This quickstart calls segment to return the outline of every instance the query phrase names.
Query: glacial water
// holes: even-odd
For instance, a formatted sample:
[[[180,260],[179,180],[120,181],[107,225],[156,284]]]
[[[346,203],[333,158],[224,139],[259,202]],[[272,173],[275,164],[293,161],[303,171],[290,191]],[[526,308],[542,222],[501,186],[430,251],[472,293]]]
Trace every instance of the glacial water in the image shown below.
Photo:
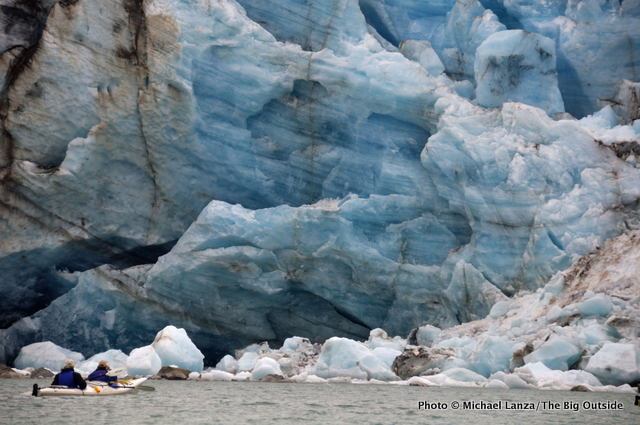
[[[193,382],[151,381],[147,385],[155,387],[155,391],[140,391],[127,395],[108,397],[64,397],[36,398],[26,395],[35,380],[1,380],[0,385],[0,424],[13,424],[135,424],[338,424],[448,424],[468,422],[480,425],[487,424],[494,425],[520,423],[529,425],[544,424],[640,424],[640,408],[633,405],[634,395],[626,394],[515,390],[484,390],[457,388],[434,388],[382,385],[248,383],[238,382]],[[486,410],[469,410],[468,401],[473,401],[478,408],[484,404]],[[533,406],[539,410],[507,410],[506,406],[517,407],[517,403],[522,409]],[[621,411],[605,407],[619,402],[625,406]],[[420,402],[431,403],[432,409],[419,409]],[[501,401],[498,411],[486,407]],[[602,409],[592,410],[598,403],[606,405]],[[41,385],[47,385],[45,381],[37,381]],[[460,407],[453,409],[456,401]]]

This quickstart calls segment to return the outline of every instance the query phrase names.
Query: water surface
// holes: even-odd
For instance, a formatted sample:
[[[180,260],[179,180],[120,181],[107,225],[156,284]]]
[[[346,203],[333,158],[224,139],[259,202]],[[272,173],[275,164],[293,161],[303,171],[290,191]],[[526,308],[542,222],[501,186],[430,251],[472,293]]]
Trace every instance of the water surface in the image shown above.
[[[15,424],[137,424],[320,424],[451,424],[467,422],[479,425],[520,424],[527,425],[588,423],[586,424],[640,424],[640,407],[633,406],[634,395],[630,394],[563,392],[558,391],[504,390],[449,388],[432,388],[384,385],[246,383],[234,382],[147,381],[148,385],[156,388],[153,392],[137,391],[128,395],[108,397],[33,397],[21,394],[30,390],[34,381],[45,387],[48,381],[20,380],[0,380],[0,424]],[[499,410],[463,410],[463,403],[470,400],[488,402],[502,401],[503,407]],[[586,410],[581,406],[595,402],[624,403],[624,410]],[[505,410],[504,405],[516,402],[531,403],[539,407],[539,411]],[[579,407],[577,411],[544,409],[543,402],[557,402]],[[420,401],[434,403],[447,404],[447,410],[418,409]],[[455,401],[461,404],[458,410],[451,408]]]

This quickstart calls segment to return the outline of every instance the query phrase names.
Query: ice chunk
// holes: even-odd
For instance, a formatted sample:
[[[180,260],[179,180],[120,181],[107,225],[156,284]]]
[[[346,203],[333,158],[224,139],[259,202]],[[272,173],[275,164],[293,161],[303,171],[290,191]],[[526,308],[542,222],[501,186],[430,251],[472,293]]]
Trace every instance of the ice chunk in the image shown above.
[[[396,351],[403,351],[407,343],[405,339],[398,336],[392,338],[388,336],[387,332],[379,328],[377,328],[370,331],[369,338],[365,344],[370,348],[373,349],[380,347],[390,348]]]
[[[250,371],[253,369],[259,357],[258,353],[249,351],[251,352],[246,352],[242,355],[238,361],[237,368],[238,372]]]
[[[514,389],[526,389],[532,386],[529,384],[519,376],[516,374],[507,373],[500,371],[502,372],[497,372],[490,376],[489,380],[498,380],[506,384],[509,388]]]
[[[544,109],[549,114],[564,112],[564,104],[558,87],[555,46],[553,40],[538,34],[531,33],[520,30],[510,30],[497,32],[488,37],[477,49],[474,67],[474,71],[476,82],[476,97],[479,104],[489,107],[497,107],[508,101],[521,102]]]
[[[581,355],[581,350],[573,344],[562,337],[555,336],[552,337],[533,352],[524,357],[525,363],[541,362],[550,369],[566,370],[578,361]]]
[[[238,362],[232,355],[226,355],[216,364],[215,369],[223,371],[233,374],[238,370]]]
[[[309,383],[325,383],[328,381],[315,375],[311,374],[306,377],[304,382]]]
[[[426,376],[415,376],[411,378],[407,381],[409,385],[424,386],[433,386],[456,387],[480,387],[479,383],[473,382],[461,381],[451,378],[443,373],[438,374]]]
[[[191,340],[184,329],[180,329],[170,325],[161,330],[156,336],[152,345],[155,351],[162,361],[162,366],[167,366],[174,365],[192,371],[202,371],[204,366],[203,360],[204,356]]]
[[[372,354],[384,363],[390,369],[394,362],[395,358],[402,354],[402,351],[397,350],[393,348],[385,347],[378,347],[372,350]]]
[[[251,379],[257,381],[262,379],[268,375],[276,375],[281,376],[283,375],[279,364],[277,361],[269,357],[263,357],[258,359],[253,370],[251,375]]]
[[[598,379],[590,373],[580,370],[572,370],[566,371],[552,370],[539,361],[534,363],[529,363],[522,367],[515,369],[514,373],[526,381],[539,388],[544,388],[562,390],[568,390],[579,385],[586,385],[590,387],[598,387],[602,385]]]
[[[104,352],[96,354],[81,363],[77,366],[78,371],[87,375],[94,371],[97,367],[99,362],[103,360],[107,361],[111,369],[115,374],[120,369],[126,369],[126,364],[128,356],[120,350],[115,349],[111,349]]]
[[[634,382],[640,379],[640,352],[634,344],[626,343],[620,343],[606,342],[601,349],[590,358],[585,370],[596,376],[605,384],[619,385]]]
[[[151,344],[150,345],[138,348],[132,350],[126,362],[126,366],[130,375],[135,376],[148,376],[157,374],[162,366],[162,361]]]
[[[59,346],[49,341],[35,343],[22,347],[14,363],[16,368],[23,369],[30,367],[37,368],[42,367],[47,368],[53,371],[57,371],[62,368],[66,360],[71,360],[77,363],[84,360],[84,356],[80,353],[69,350]]]
[[[579,328],[578,335],[584,345],[600,345],[608,341],[614,342],[621,337],[618,332],[612,326],[596,323],[587,324]]]
[[[295,336],[295,337],[286,338],[280,350],[283,352],[295,352],[297,351],[304,352],[313,351],[313,344],[308,340],[310,339]]]
[[[487,376],[495,372],[500,371],[509,370],[516,344],[508,338],[501,336],[489,335],[478,339],[477,343],[470,353],[462,357],[468,364],[468,368],[482,375]]]
[[[208,370],[200,373],[200,380],[209,381],[232,381],[234,377],[234,374],[219,370]]]
[[[320,377],[324,378],[347,377],[354,379],[377,379],[386,381],[399,379],[397,377],[384,362],[374,355],[368,347],[362,343],[345,338],[333,337],[326,341],[323,346],[315,368],[315,374]]]
[[[448,369],[442,372],[442,374],[448,377],[457,381],[466,382],[484,382],[488,380],[485,377],[477,373],[467,369],[458,367],[454,368]]]
[[[431,346],[438,338],[442,332],[440,328],[430,325],[423,325],[418,328],[416,332],[416,338],[418,345],[427,346]]]
[[[509,389],[508,385],[502,381],[495,379],[491,379],[485,386],[485,388],[496,389]]]
[[[609,297],[604,294],[597,294],[580,303],[577,307],[580,313],[584,316],[601,316],[606,317],[611,313],[613,309],[613,305]]]

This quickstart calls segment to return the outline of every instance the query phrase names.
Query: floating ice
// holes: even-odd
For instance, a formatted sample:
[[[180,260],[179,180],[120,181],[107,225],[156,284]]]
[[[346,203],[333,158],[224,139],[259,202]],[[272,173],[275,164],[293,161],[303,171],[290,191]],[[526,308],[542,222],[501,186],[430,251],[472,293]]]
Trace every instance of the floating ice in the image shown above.
[[[78,363],[84,360],[84,356],[80,353],[69,350],[59,346],[49,341],[32,344],[22,347],[19,354],[14,363],[16,368],[23,369],[30,367],[37,368],[42,367],[47,368],[53,371],[57,371],[62,368],[66,360],[71,360]]]
[[[149,345],[132,350],[127,359],[126,365],[129,375],[136,376],[148,376],[157,374],[162,366],[162,361],[154,349],[152,345]]]
[[[347,377],[354,379],[376,379],[386,381],[399,379],[380,358],[374,355],[366,345],[349,339],[334,337],[326,341],[323,346],[315,368],[315,375],[324,378]]]
[[[238,362],[232,355],[226,355],[216,364],[215,369],[234,374],[238,369]]]
[[[180,329],[170,325],[161,330],[156,336],[152,344],[155,351],[162,361],[162,366],[167,366],[174,365],[192,371],[202,371],[204,366],[204,356],[191,340],[184,329]]]
[[[259,357],[258,353],[254,352],[246,352],[238,359],[237,366],[237,371],[242,372],[250,371],[254,368]]]
[[[208,370],[199,374],[198,380],[211,381],[232,381],[234,377],[234,374],[227,372],[219,370]]]
[[[294,352],[298,351],[302,352],[306,352],[310,350],[313,350],[313,346],[309,340],[310,339],[299,337],[291,337],[286,339],[285,339],[281,348],[281,351],[286,352]]]
[[[260,380],[269,375],[273,375],[282,376],[282,372],[279,365],[277,361],[271,358],[267,357],[261,357],[256,363],[252,371],[251,380]]]

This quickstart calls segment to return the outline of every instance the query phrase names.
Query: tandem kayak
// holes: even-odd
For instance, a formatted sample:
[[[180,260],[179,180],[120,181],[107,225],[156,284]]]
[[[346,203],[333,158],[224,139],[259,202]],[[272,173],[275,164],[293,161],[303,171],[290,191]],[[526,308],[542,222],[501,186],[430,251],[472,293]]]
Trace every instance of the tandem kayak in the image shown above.
[[[39,388],[37,384],[34,384],[32,395],[35,396],[108,396],[125,394],[130,392],[147,380],[147,378],[139,378],[135,379],[120,380],[114,385],[109,385],[103,382],[94,382],[88,381],[87,386],[84,390],[68,388],[61,386],[56,386]]]

